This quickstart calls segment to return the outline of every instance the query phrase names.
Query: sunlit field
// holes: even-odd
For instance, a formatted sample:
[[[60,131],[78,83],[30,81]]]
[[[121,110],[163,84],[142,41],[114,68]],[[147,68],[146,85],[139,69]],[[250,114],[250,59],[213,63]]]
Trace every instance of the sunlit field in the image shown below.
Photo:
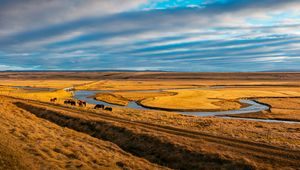
[[[209,168],[219,168],[224,166],[224,161],[227,168],[256,169],[260,167],[269,168],[281,167],[286,168],[296,168],[299,164],[298,159],[300,147],[299,123],[284,123],[279,121],[295,121],[300,123],[299,115],[300,90],[298,81],[271,81],[203,80],[106,80],[56,80],[6,80],[0,82],[0,98],[1,112],[0,121],[1,135],[6,137],[0,139],[0,143],[6,143],[7,148],[2,151],[16,159],[7,159],[7,166],[13,164],[20,169],[31,167],[37,169],[43,167],[61,169],[107,169],[125,168],[130,169],[184,169],[183,167],[190,169],[207,167],[207,161],[212,162]],[[254,100],[271,108],[255,113],[234,114],[227,117],[217,116],[204,117],[184,114],[185,111],[204,111],[209,112],[238,110],[249,106],[241,103],[240,99]],[[113,110],[95,109],[96,104],[87,102],[84,106],[78,104],[80,99],[76,99],[76,92],[83,91],[96,90],[85,99],[104,102]],[[129,108],[133,101],[143,109]],[[75,105],[65,104],[69,100],[75,100]],[[248,120],[238,120],[233,118],[253,118]],[[184,164],[179,160],[189,160]],[[259,120],[270,120],[271,122],[263,122]],[[291,156],[296,159],[286,159]],[[21,148],[17,151],[14,146]],[[33,159],[38,163],[32,164]]]
[[[226,88],[224,89],[218,89],[196,90],[175,90],[169,91],[177,94],[176,95],[159,97],[151,98],[141,101],[141,104],[151,107],[155,107],[164,109],[193,110],[231,110],[238,109],[242,106],[238,103],[238,99],[247,98],[275,97],[300,97],[300,88],[238,88]]]
[[[64,99],[71,98],[72,96],[73,95],[69,92],[65,91],[61,89],[60,90],[48,91],[38,91],[25,90],[18,88],[6,86],[0,86],[0,95],[16,97],[26,99],[30,99],[42,101],[47,101],[47,102],[52,98],[58,98],[58,102],[60,102],[62,103]]]
[[[75,80],[1,80],[1,85],[14,86],[26,86],[40,88],[49,88],[60,89],[74,86],[92,82],[93,81]]]
[[[26,0],[0,0],[0,170],[274,170],[300,170],[300,14],[300,0]]]
[[[76,86],[76,89],[81,90],[138,90],[148,90],[171,89],[176,89],[195,88],[213,86],[249,86],[247,87],[256,86],[260,87],[267,86],[291,86],[300,85],[300,81],[289,81],[285,80],[279,81],[269,80],[271,81],[253,80],[249,81],[245,80],[201,80],[194,79],[190,80],[161,80],[151,79],[149,80],[129,80],[131,81],[125,80],[102,80],[94,82]]]

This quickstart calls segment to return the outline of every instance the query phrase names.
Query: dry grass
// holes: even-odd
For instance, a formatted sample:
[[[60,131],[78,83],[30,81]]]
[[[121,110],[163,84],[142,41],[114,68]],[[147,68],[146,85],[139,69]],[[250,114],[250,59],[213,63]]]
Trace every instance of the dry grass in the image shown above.
[[[252,81],[244,80],[209,80],[205,79],[201,80],[194,79],[190,80],[189,79],[185,80],[161,80],[154,79],[150,80],[102,80],[89,83],[77,86],[76,89],[81,90],[156,90],[158,89],[193,88],[211,86],[235,86],[252,87],[250,86],[264,87],[268,86],[270,87],[283,86],[281,87],[288,86],[300,86],[299,81],[277,81],[271,80],[267,81],[259,80],[250,80]]]
[[[0,83],[0,85],[13,86],[26,86],[40,88],[53,88],[58,89],[75,86],[83,84],[91,83],[92,81],[73,80],[1,80]]]
[[[136,101],[143,100],[143,99],[156,97],[163,96],[167,96],[174,95],[174,93],[167,92],[163,91],[159,92],[142,92],[136,91],[138,92],[130,91],[126,91],[124,92],[114,92],[113,94],[119,95],[129,100],[130,101]]]
[[[271,106],[271,110],[269,111],[265,111],[257,113],[239,114],[234,115],[230,115],[230,116],[239,117],[257,118],[266,119],[272,119],[285,120],[300,121],[300,98],[264,98],[258,100],[259,102],[270,105]]]
[[[196,90],[172,90],[169,92],[174,92],[178,95],[169,96],[165,96],[145,99],[140,103],[145,106],[150,107],[165,109],[184,110],[225,110],[238,109],[242,106],[237,102],[237,99],[242,98],[272,97],[281,97],[296,96],[300,96],[300,88],[276,88],[271,88],[228,88],[218,89]]]
[[[275,123],[268,123],[252,121],[234,120],[212,117],[204,117],[183,115],[176,113],[164,111],[140,110],[133,109],[127,108],[118,108],[114,107],[112,112],[105,112],[108,114],[119,117],[128,119],[134,121],[140,121],[159,124],[162,125],[168,125],[180,128],[198,131],[205,132],[219,136],[228,136],[233,137],[239,139],[243,139],[251,141],[261,142],[288,148],[300,149],[300,140],[299,125],[295,124],[289,124]]]
[[[232,167],[239,168],[250,168],[254,166],[250,161],[246,161],[235,159],[242,156],[234,155],[229,157],[221,155],[218,150],[210,147],[206,144],[198,145],[196,141],[179,137],[173,137],[167,134],[159,133],[156,131],[142,130],[129,124],[124,124],[120,122],[103,121],[100,117],[87,113],[83,114],[70,111],[62,110],[58,108],[50,108],[46,106],[40,106],[33,104],[27,104],[20,102],[15,103],[18,107],[23,108],[40,117],[46,119],[59,125],[92,135],[94,137],[107,140],[115,143],[126,151],[138,156],[143,157],[152,162],[158,163],[162,165],[176,169],[201,169],[205,168],[214,169],[221,167],[227,169],[231,169]],[[181,160],[185,160],[185,162],[181,162]],[[226,153],[226,154],[230,155],[232,154]]]
[[[25,166],[29,169],[162,169],[162,168],[143,159],[135,157],[123,151],[119,147],[112,143],[93,138],[91,136],[58,126],[42,119],[38,118],[31,113],[19,108],[12,104],[12,101],[2,97],[0,99],[0,132],[1,136],[0,140],[1,144],[6,144],[6,148],[16,148],[8,151],[12,158],[8,157],[2,158],[4,150],[0,146],[0,162],[4,161],[8,167],[12,163],[18,169]],[[13,139],[8,142],[4,143],[4,139]],[[13,169],[13,165],[9,168]]]
[[[125,106],[128,104],[128,100],[125,98],[119,95],[108,93],[99,93],[97,94],[93,97],[97,100],[103,101],[109,103],[118,105]]]
[[[126,92],[122,92],[104,93],[99,93],[94,96],[93,96],[96,100],[103,101],[109,103],[118,105],[125,106],[127,105],[129,101],[137,101],[149,98],[160,96],[168,96],[173,94],[174,93],[164,92],[140,92],[124,91]]]
[[[0,95],[3,95],[16,97],[26,99],[30,99],[44,101],[48,102],[51,98],[58,98],[58,103],[63,103],[64,100],[72,97],[72,94],[63,90],[49,91],[45,91],[40,92],[36,91],[28,91],[5,86],[0,87]]]
[[[177,113],[164,111],[146,110],[140,110],[127,108],[123,108],[113,107],[113,112],[105,112],[106,114],[134,121],[139,121],[153,123],[161,125],[168,125],[173,126],[179,128],[193,130],[197,131],[206,132],[210,134],[214,134],[220,136],[228,136],[233,137],[239,139],[243,139],[251,141],[266,143],[274,145],[296,149],[300,149],[300,140],[299,125],[295,124],[285,124],[282,127],[282,123],[268,123],[252,121],[234,120],[220,118],[214,117],[205,117],[182,115]],[[80,108],[82,109],[94,112],[98,112],[103,113],[103,111],[98,111],[93,109],[94,105],[88,104],[86,108]]]
[[[111,80],[101,80],[103,81],[99,81],[85,85],[80,86],[76,87],[76,89],[81,90],[154,90],[158,89],[179,88],[189,88],[201,86],[202,85],[198,85],[192,81],[175,81],[177,80],[171,81],[158,80],[148,81],[127,81],[121,80],[123,81]]]
[[[19,151],[9,150],[15,158],[17,162],[21,161],[20,167],[24,166],[34,169],[46,168],[51,169],[115,169],[119,168],[138,169],[154,169],[161,168],[143,159],[135,157],[123,151],[112,143],[103,141],[75,131],[55,125],[47,121],[37,118],[31,113],[17,107],[11,103],[12,101],[0,96],[0,134],[12,142],[7,142],[11,148],[18,145]],[[84,110],[106,113],[106,114],[131,120],[173,126],[178,128],[198,131],[219,136],[224,136],[251,141],[260,142],[292,149],[300,149],[300,140],[299,125],[275,123],[267,123],[251,121],[231,120],[212,117],[199,117],[182,115],[170,112],[128,109],[122,108],[113,108],[113,112],[98,111],[92,110],[93,105],[88,105]],[[154,106],[160,106],[164,108],[205,109],[222,110],[233,109],[241,107],[235,100],[239,98],[266,97],[283,97],[300,95],[300,89],[292,87],[247,87],[241,88],[210,89],[204,90],[170,90],[163,92],[115,92],[107,95],[102,100],[115,101],[121,100],[125,101],[146,99],[141,102],[149,102]],[[122,136],[127,128],[141,136],[132,135],[127,141],[123,141],[112,133],[110,128],[99,128],[103,132],[108,133],[106,137],[121,143],[125,143],[130,147],[144,147],[143,140],[148,143],[149,155],[153,151],[164,151],[168,157],[171,149],[175,150],[181,147],[186,147],[191,151],[201,153],[213,153],[222,158],[227,157],[231,152],[227,150],[206,144],[205,141],[195,141],[183,139],[176,139],[171,136],[159,136],[158,134],[122,125],[118,132]],[[225,81],[220,82],[180,81],[167,81],[100,81],[86,84],[76,88],[81,89],[132,90],[200,87],[211,83],[225,83]],[[62,103],[63,99],[71,97],[70,93],[62,91],[48,92],[36,92],[20,90],[5,86],[0,86],[0,94],[49,102],[50,97],[59,97],[58,103]],[[286,100],[273,100],[261,99],[261,102],[266,102],[273,106],[272,114],[279,113],[291,119],[295,119],[299,103],[296,99]],[[145,135],[156,136],[159,140],[148,140]],[[173,141],[167,145],[160,143],[158,147],[152,145],[164,141]],[[242,156],[233,154],[230,159],[240,160]],[[76,115],[87,120],[86,115]],[[254,83],[239,81],[248,85]],[[270,82],[259,82],[263,84],[270,84]],[[202,147],[193,147],[200,143]],[[272,82],[276,85],[283,82]],[[54,110],[49,106],[46,110]],[[251,164],[257,164],[250,159]],[[30,162],[37,162],[31,166]],[[12,160],[13,164],[19,165]],[[25,155],[26,159],[20,156]],[[296,108],[293,112],[291,108]]]

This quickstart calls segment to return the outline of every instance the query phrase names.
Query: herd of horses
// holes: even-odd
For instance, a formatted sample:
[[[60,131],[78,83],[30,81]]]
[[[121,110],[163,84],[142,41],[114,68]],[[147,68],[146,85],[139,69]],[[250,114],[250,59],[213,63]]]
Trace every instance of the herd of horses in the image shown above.
[[[64,104],[74,106],[78,105],[78,106],[82,107],[86,107],[86,102],[81,100],[77,100],[77,101],[72,99],[68,99],[64,101]],[[94,109],[101,109],[109,111],[112,111],[112,107],[106,106],[102,104],[96,104],[94,107]],[[57,100],[57,98],[52,98],[51,97],[50,102],[56,102]]]

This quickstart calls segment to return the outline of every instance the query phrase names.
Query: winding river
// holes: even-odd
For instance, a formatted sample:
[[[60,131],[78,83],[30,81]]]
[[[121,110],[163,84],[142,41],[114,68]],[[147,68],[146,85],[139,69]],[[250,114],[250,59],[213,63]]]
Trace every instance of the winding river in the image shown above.
[[[269,107],[265,105],[258,103],[253,100],[242,99],[238,102],[245,104],[249,105],[249,106],[236,110],[222,111],[202,112],[176,112],[178,113],[187,115],[204,116],[223,116],[222,117],[222,118],[231,119],[246,120],[250,120],[264,122],[268,122],[289,123],[295,123],[299,124],[300,122],[294,121],[272,120],[274,119],[260,119],[244,118],[240,118],[225,116],[221,115],[240,114],[250,113],[257,112],[267,110],[269,109]],[[111,92],[113,91],[100,90],[94,91],[84,90],[74,91],[74,98],[79,100],[83,100],[91,104],[103,104],[109,106],[124,108],[130,108],[148,110],[157,110],[155,109],[150,109],[139,105],[134,101],[129,102],[127,106],[121,106],[108,103],[101,101],[99,101],[88,97],[95,95],[96,93]],[[145,90],[141,92],[150,92],[148,91],[156,92],[163,91],[161,90]]]
[[[205,116],[221,116],[222,118],[231,119],[246,120],[250,120],[264,122],[268,122],[289,123],[300,124],[300,122],[294,121],[287,121],[281,120],[252,118],[241,118],[225,116],[225,115],[236,114],[241,114],[257,112],[267,110],[269,109],[269,107],[265,105],[258,103],[253,100],[242,99],[238,102],[245,104],[249,105],[249,106],[235,110],[223,111],[201,112],[175,112],[177,113],[186,115]],[[101,101],[99,101],[89,97],[94,95],[97,93],[109,92],[113,92],[114,91],[104,90],[97,90],[95,91],[85,90],[74,91],[74,95],[73,97],[74,99],[83,100],[91,104],[103,104],[107,106],[119,107],[122,108],[130,108],[148,110],[155,110],[157,109],[153,109],[142,107],[144,106],[139,105],[134,101],[129,102],[127,106],[121,106],[108,103]],[[25,90],[36,91],[54,91],[58,89],[46,88],[40,88],[25,86],[15,86],[15,88],[20,88]],[[133,90],[131,91],[144,92],[160,92],[164,90],[175,90],[196,89],[208,89],[206,88],[187,88],[183,89],[171,89],[149,90]],[[207,87],[210,88],[224,88],[221,86],[213,86],[211,87]]]

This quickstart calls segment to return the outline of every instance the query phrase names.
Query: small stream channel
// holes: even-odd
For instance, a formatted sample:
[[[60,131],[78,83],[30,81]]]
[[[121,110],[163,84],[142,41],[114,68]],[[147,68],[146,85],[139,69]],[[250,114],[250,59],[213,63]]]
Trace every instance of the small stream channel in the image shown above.
[[[269,107],[265,105],[258,103],[253,100],[243,99],[242,99],[238,102],[245,104],[249,105],[249,106],[236,110],[221,111],[201,112],[197,111],[193,112],[175,112],[186,115],[205,116],[220,116],[223,118],[230,119],[246,120],[250,120],[264,122],[269,122],[288,123],[300,123],[300,122],[294,121],[284,121],[280,120],[264,119],[241,118],[240,118],[225,116],[221,116],[223,115],[237,114],[241,114],[257,112],[267,110],[269,109]],[[79,100],[83,100],[91,104],[101,104],[109,106],[117,107],[122,108],[130,108],[148,110],[156,110],[158,109],[153,109],[147,108],[137,104],[136,101],[133,101],[129,102],[127,106],[121,106],[104,102],[103,101],[99,101],[89,97],[94,95],[98,93],[111,92],[113,91],[101,90],[94,91],[84,90],[74,91],[74,98]],[[139,89],[139,92],[158,92],[163,90],[146,90],[140,91]],[[216,88],[222,88],[220,87],[213,87]]]

